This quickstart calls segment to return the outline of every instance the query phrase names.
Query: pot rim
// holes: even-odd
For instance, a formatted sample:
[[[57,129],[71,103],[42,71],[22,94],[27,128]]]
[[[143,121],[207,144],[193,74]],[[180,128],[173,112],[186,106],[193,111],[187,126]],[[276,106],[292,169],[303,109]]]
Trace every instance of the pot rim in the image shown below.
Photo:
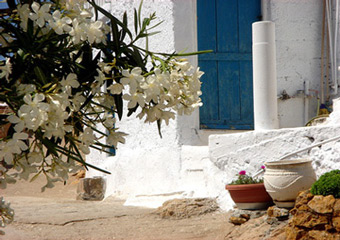
[[[257,188],[259,189],[264,187],[264,183],[257,183],[255,184],[229,184],[225,185],[225,189],[228,190],[246,190],[250,188]]]
[[[291,160],[282,160],[266,162],[263,164],[266,166],[274,166],[291,165],[297,165],[301,164],[308,163],[312,162],[314,160],[308,159],[293,159]]]

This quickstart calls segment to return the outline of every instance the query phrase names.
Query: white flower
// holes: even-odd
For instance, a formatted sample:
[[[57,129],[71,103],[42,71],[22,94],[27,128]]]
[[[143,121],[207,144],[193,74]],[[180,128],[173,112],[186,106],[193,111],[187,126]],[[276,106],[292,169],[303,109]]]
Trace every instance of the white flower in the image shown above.
[[[92,129],[88,127],[86,128],[85,128],[84,132],[80,134],[79,139],[80,141],[86,145],[88,145],[92,144],[95,140],[96,138],[94,134]]]
[[[67,105],[63,105],[63,100],[58,97],[53,98],[52,96],[49,96],[49,103],[48,120],[46,120],[42,126],[44,130],[44,137],[49,138],[53,136],[61,139],[65,136],[65,132],[69,132],[73,130],[73,127],[65,124],[65,121],[69,116],[66,110]]]
[[[107,74],[109,74],[113,67],[112,65],[102,62],[99,62],[98,65],[103,72]]]
[[[95,93],[100,93],[101,91],[100,89],[104,83],[104,81],[108,78],[106,78],[104,73],[101,70],[97,69],[97,71],[98,75],[94,77],[96,81],[91,85],[92,91],[92,93],[97,94]]]
[[[113,128],[114,124],[116,123],[116,119],[114,118],[113,114],[104,114],[107,115],[103,118],[105,119],[103,123],[103,125],[107,128]]]
[[[78,92],[79,93],[76,93],[71,101],[73,107],[73,111],[78,111],[83,103],[84,103],[86,99],[83,95],[82,97],[82,93]]]
[[[70,97],[72,94],[71,88],[76,88],[80,86],[79,82],[77,80],[77,75],[73,73],[69,73],[65,80],[65,78],[64,77],[60,83],[64,88],[66,92]]]
[[[67,17],[68,16],[62,17],[61,11],[57,10],[53,12],[52,19],[51,19],[48,21],[51,27],[57,34],[61,35],[61,34],[70,32],[72,29],[70,25],[72,22],[71,18]]]
[[[18,4],[18,8],[17,6],[19,16],[21,21],[20,26],[26,33],[27,30],[27,25],[30,12],[29,5],[27,4],[23,4],[25,5]]]
[[[1,141],[0,144],[0,160],[4,160],[6,163],[10,165],[13,164],[13,158],[14,160],[13,154],[15,154],[14,150],[11,145],[7,144],[7,142],[3,141]]]
[[[27,181],[28,180],[30,175],[34,173],[37,173],[38,171],[38,166],[29,164],[27,162],[23,161],[21,163],[22,170],[19,175],[20,179],[23,179]]]
[[[45,98],[46,97],[42,94],[40,93],[35,95],[34,100],[30,94],[26,94],[23,99],[26,104],[22,105],[19,110],[20,110],[19,118],[23,117],[25,120],[25,124],[27,128],[32,129],[35,131],[48,119],[47,111],[49,110],[49,104],[43,102]]]
[[[41,152],[39,152],[33,151],[35,152],[30,152],[28,155],[28,162],[29,164],[40,163],[43,161],[43,156]]]
[[[123,137],[128,135],[128,134],[121,132],[110,131],[110,133],[108,137],[107,138],[107,143],[108,145],[112,145],[116,147],[117,147],[118,143],[119,142],[124,144],[125,142],[125,138]]]
[[[85,41],[87,39],[85,31],[85,24],[80,22],[79,21],[77,18],[74,18],[72,24],[72,28],[70,32],[69,33],[71,37],[72,35],[72,40],[74,44],[77,44],[81,42],[81,41]]]
[[[19,154],[23,151],[28,150],[28,146],[21,140],[25,140],[28,138],[28,134],[24,133],[20,132],[22,133],[14,133],[12,139],[6,142],[7,141],[1,141],[0,144],[0,160],[4,159],[3,160],[9,165],[13,164],[14,154]]]
[[[7,117],[7,119],[10,123],[15,124],[14,128],[16,132],[22,132],[25,127],[25,119],[24,117],[20,117],[20,118],[15,115],[11,115]],[[20,115],[20,109],[18,114]]]
[[[29,15],[29,18],[33,21],[41,28],[45,25],[45,21],[47,21],[51,19],[52,17],[50,13],[49,13],[51,5],[52,4],[43,4],[41,7],[39,3],[35,2],[32,3],[31,7],[34,12],[33,14],[32,11]]]
[[[27,93],[31,93],[36,91],[36,86],[33,84],[25,84],[19,83],[18,88],[17,86],[17,91],[18,95],[26,95]]]
[[[110,93],[113,94],[118,94],[122,93],[122,91],[124,87],[123,85],[115,82],[112,84],[108,87],[107,86],[107,90],[110,90]]]
[[[135,92],[135,93],[131,94],[133,95],[125,94],[123,95],[123,99],[129,101],[128,106],[128,108],[134,108],[137,104],[137,103],[142,107],[146,106],[145,105],[145,99],[142,93]]]
[[[12,72],[12,66],[10,60],[10,58],[6,58],[6,61],[4,66],[0,66],[0,72],[1,70],[0,77],[0,78],[4,78],[4,76],[9,83],[9,76]]]
[[[85,30],[86,33],[88,38],[89,43],[92,44],[95,42],[96,43],[105,42],[105,35],[102,30],[103,22],[101,21],[95,21],[97,22],[90,23]]]
[[[159,96],[161,91],[161,87],[155,75],[151,75],[147,77],[145,82],[141,84],[140,88],[144,89],[144,92],[146,96],[146,101],[149,102],[152,100],[154,103],[158,103],[158,96]]]
[[[129,73],[129,70],[122,70],[122,75],[125,77],[121,78],[120,84],[121,83],[130,87],[130,92],[131,94],[135,93],[141,82],[142,83],[144,81],[144,77],[140,74],[142,74],[142,71],[140,67],[135,67]]]
[[[173,63],[176,64],[174,65],[178,67],[178,69],[184,72],[191,70],[192,68],[191,64],[185,59],[182,59],[178,61],[176,60],[173,61]]]
[[[28,134],[23,132],[16,132],[15,134],[14,132],[12,139],[11,138],[8,142],[8,144],[12,144],[14,147],[15,148],[20,149],[22,151],[24,151],[28,149],[28,146],[21,140],[27,140],[28,138]],[[19,150],[17,151],[19,152]]]

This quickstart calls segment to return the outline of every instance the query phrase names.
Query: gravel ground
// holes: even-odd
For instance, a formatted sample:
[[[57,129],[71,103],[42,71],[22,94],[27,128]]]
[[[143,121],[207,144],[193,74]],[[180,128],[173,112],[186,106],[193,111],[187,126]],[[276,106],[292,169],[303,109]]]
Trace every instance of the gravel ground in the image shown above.
[[[235,226],[229,222],[230,213],[225,213],[218,211],[188,218],[181,219],[163,218],[152,209],[123,206],[124,200],[110,197],[102,201],[82,201],[76,200],[76,181],[71,182],[66,185],[60,184],[52,189],[48,189],[43,193],[39,192],[44,180],[40,179],[32,183],[22,182],[9,186],[2,194],[6,201],[10,202],[12,207],[15,211],[15,221],[3,229],[6,234],[0,237],[3,240],[109,240],[113,239],[136,240],[172,240],[192,240],[253,239],[282,239],[282,223],[271,225],[266,222],[264,217],[249,220],[246,224]]]

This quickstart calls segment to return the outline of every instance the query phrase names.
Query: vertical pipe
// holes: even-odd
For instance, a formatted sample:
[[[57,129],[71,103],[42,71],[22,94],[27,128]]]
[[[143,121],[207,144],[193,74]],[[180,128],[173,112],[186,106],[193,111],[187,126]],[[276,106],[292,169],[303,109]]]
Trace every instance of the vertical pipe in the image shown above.
[[[253,32],[253,69],[254,103],[254,120],[255,130],[268,129],[277,129],[279,126],[277,104],[277,93],[276,70],[276,61],[275,38],[275,23],[269,21],[254,22],[252,26]]]
[[[309,120],[309,80],[307,79],[305,79],[304,86],[304,123],[306,124]]]

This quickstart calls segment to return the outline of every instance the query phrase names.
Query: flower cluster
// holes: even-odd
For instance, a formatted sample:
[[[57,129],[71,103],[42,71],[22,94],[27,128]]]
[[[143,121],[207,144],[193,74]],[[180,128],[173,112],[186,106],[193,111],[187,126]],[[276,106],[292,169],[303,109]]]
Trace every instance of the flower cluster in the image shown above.
[[[11,5],[6,14],[0,15],[0,51],[4,60],[0,62],[0,102],[5,103],[9,110],[6,114],[0,114],[0,124],[10,124],[7,136],[0,140],[0,187],[5,188],[7,183],[13,183],[18,178],[28,180],[33,173],[33,180],[40,174],[46,175],[47,183],[43,188],[52,187],[55,181],[66,181],[70,172],[77,171],[81,166],[97,168],[85,162],[85,155],[89,154],[91,148],[109,153],[109,148],[116,148],[119,143],[125,143],[126,133],[120,132],[115,126],[116,119],[121,119],[123,114],[123,101],[127,101],[128,117],[133,114],[147,122],[157,122],[159,127],[163,120],[168,125],[170,120],[175,118],[175,112],[182,114],[190,114],[196,108],[202,105],[200,97],[201,77],[203,72],[193,68],[187,60],[180,58],[181,54],[157,54],[135,45],[138,40],[152,35],[150,23],[155,19],[154,13],[142,21],[139,10],[135,15],[135,33],[129,30],[125,13],[122,22],[91,0],[77,0],[27,1],[18,1],[15,8]],[[108,25],[97,18],[99,13],[111,21]],[[98,129],[98,125],[104,126],[105,130]]]
[[[8,224],[12,222],[14,217],[14,213],[13,209],[10,206],[10,204],[5,202],[3,198],[4,197],[0,197],[0,227],[4,227]],[[2,235],[5,233],[2,231],[0,231],[0,235]]]
[[[263,178],[257,179],[259,178],[254,178],[251,176],[247,174],[245,170],[241,170],[237,175],[237,179],[232,181],[230,184],[231,185],[249,184],[252,184],[263,183]],[[265,169],[265,165],[264,167],[262,164],[261,169]]]

